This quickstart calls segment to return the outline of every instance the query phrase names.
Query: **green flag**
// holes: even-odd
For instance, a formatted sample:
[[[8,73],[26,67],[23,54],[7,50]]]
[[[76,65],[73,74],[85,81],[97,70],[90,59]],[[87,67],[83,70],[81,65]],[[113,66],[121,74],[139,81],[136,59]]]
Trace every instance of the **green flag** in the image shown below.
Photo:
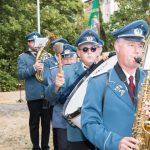
[[[99,36],[100,31],[100,27],[99,14],[99,0],[93,0],[92,11],[90,15],[90,17],[88,23],[88,27],[94,30],[95,30],[95,31]]]

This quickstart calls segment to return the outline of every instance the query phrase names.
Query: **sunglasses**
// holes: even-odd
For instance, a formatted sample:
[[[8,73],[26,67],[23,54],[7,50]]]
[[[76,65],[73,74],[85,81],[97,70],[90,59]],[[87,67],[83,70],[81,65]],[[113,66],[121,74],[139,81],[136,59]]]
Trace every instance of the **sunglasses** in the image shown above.
[[[91,52],[95,52],[97,48],[98,47],[93,47],[89,48],[87,47],[83,47],[81,50],[85,53],[87,53],[90,49]]]

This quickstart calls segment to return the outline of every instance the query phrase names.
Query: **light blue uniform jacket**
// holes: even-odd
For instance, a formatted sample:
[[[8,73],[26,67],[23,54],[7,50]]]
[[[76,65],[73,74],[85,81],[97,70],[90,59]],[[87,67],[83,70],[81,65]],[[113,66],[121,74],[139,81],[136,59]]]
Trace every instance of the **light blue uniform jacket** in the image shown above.
[[[66,129],[66,122],[65,118],[64,118],[62,113],[63,111],[63,104],[61,104],[57,101],[56,101],[53,108],[52,120],[52,124],[53,128],[61,128]],[[44,75],[48,78],[46,79],[48,84],[51,85],[54,83],[56,76],[58,72],[58,65],[53,68],[50,68],[49,71],[49,75],[48,75]],[[44,73],[46,74],[48,72]]]
[[[58,66],[58,62],[56,56],[52,56],[51,58],[45,60],[44,63],[44,67],[46,67],[50,69],[50,70],[57,67]]]
[[[25,52],[20,55],[19,54],[18,61],[18,75],[20,80],[25,80],[25,86],[26,96],[26,100],[29,101],[40,99],[43,99],[44,97],[44,87],[43,83],[39,82],[35,77],[35,74],[36,72],[33,66],[34,62],[35,64],[35,59],[36,59],[30,51],[26,51],[28,52]]]
[[[118,146],[119,142],[123,137],[127,136],[131,136],[133,123],[134,121],[135,108],[129,96],[127,87],[126,86],[123,81],[120,80],[114,69],[113,69],[109,71],[109,77],[105,74],[92,78],[89,83],[87,89],[81,113],[81,119],[82,129],[85,136],[97,147],[102,150],[118,150]],[[107,77],[108,79],[108,86],[105,94],[104,105],[104,109],[102,114],[102,97],[106,83]],[[140,80],[138,86],[138,91],[140,90],[141,84],[145,75],[145,72],[141,71],[140,72]]]
[[[54,76],[53,78],[51,73],[53,69],[58,68],[58,62],[56,56],[52,56],[51,58],[45,60],[44,63],[44,70],[43,74],[44,78],[44,83],[47,87],[48,84],[52,84],[51,83],[52,82],[55,80]],[[50,80],[50,83],[48,83],[49,82]]]
[[[46,97],[47,100],[51,100],[51,103],[53,100],[53,102],[57,100],[58,100],[59,96],[64,92],[65,92],[68,87],[84,72],[84,70],[81,62],[77,62],[77,63],[69,65],[65,65],[63,68],[64,72],[65,81],[64,85],[63,85],[58,93],[55,92],[55,84],[53,83],[54,84],[49,84],[49,85],[46,89],[45,93]],[[85,138],[83,134],[79,128],[74,127],[67,123],[67,135],[68,141],[81,141],[85,140]]]

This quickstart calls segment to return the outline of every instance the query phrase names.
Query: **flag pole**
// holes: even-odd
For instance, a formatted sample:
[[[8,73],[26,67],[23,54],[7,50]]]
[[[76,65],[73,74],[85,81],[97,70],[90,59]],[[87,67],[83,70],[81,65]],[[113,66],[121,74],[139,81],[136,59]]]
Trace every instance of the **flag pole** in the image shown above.
[[[99,20],[99,35],[100,37],[100,33],[101,27],[100,29],[101,23],[101,19],[100,15],[101,11],[100,6],[100,0],[98,0],[98,8]]]
[[[38,32],[40,35],[40,0],[37,0],[37,22]]]

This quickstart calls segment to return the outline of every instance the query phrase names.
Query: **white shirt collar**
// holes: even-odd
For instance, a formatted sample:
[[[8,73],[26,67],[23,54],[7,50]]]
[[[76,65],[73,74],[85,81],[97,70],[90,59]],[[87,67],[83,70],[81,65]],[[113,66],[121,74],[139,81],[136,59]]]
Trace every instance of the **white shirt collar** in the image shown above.
[[[128,74],[124,69],[123,72],[125,73],[127,80],[128,85],[129,83],[129,77],[132,76],[133,76],[133,82],[135,85],[135,73],[136,73],[135,71],[132,75]]]
[[[34,57],[36,57],[37,52],[32,50],[32,49],[29,48],[28,50],[31,52]]]
[[[55,54],[54,56],[58,63],[58,56]]]
[[[90,67],[87,66],[82,62],[83,69],[86,70]]]

